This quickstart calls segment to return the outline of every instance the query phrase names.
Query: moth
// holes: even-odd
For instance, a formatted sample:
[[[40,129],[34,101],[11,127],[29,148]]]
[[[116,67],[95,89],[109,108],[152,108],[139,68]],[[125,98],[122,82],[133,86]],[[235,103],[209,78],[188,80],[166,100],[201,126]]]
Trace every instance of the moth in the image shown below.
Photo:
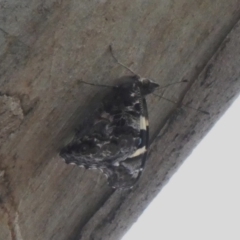
[[[145,165],[149,141],[149,130],[148,111],[145,97],[153,92],[159,85],[152,81],[134,74],[133,76],[123,76],[119,85],[113,86],[109,94],[104,97],[93,122],[87,131],[82,135],[78,133],[72,141],[60,151],[60,156],[64,159],[67,164],[74,164],[85,167],[87,169],[100,169],[107,177],[109,185],[114,188],[131,188],[137,181],[140,177]],[[111,47],[110,49],[113,57],[122,65],[127,68],[132,72],[128,67],[118,61],[113,54]]]
[[[60,156],[64,159],[67,164],[74,164],[90,169],[97,169],[102,171],[107,177],[109,185],[113,188],[124,189],[132,188],[141,175],[145,165],[149,143],[149,129],[148,112],[146,100],[146,96],[154,92],[159,86],[156,82],[146,78],[143,78],[136,74],[129,68],[120,62],[114,55],[110,46],[110,51],[114,59],[121,65],[133,73],[133,76],[125,76],[121,78],[121,84],[111,87],[110,93],[103,98],[101,105],[96,111],[95,118],[88,128],[76,133],[75,138],[66,146],[60,152]],[[207,112],[199,110],[189,106],[183,105],[183,106],[208,114]],[[177,82],[168,84],[164,88],[177,83],[187,82],[187,80]],[[162,97],[164,99],[176,104],[175,102]],[[92,85],[97,86],[97,84],[83,82]]]

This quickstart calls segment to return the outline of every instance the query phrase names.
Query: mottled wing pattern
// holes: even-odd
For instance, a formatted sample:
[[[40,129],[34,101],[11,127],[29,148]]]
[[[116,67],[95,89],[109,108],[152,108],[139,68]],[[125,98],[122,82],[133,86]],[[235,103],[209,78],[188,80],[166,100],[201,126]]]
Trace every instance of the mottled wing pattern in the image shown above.
[[[139,177],[144,165],[146,157],[146,150],[148,143],[148,123],[146,102],[144,96],[142,96],[140,88],[136,81],[138,77],[135,76],[131,77],[126,77],[126,81],[122,84],[112,89],[111,93],[106,96],[103,100],[101,108],[97,110],[98,114],[89,130],[84,136],[79,137],[78,133],[71,143],[61,150],[60,155],[65,159],[66,163],[71,163],[88,168],[93,168],[100,169],[108,177],[108,181],[111,186],[117,188],[128,188],[132,186]]]
[[[148,112],[145,98],[142,98],[143,108],[142,114],[140,118],[141,123],[140,126],[141,126],[140,133],[141,142],[138,147],[136,151],[130,156],[122,162],[121,162],[119,166],[112,166],[110,172],[107,168],[102,169],[104,173],[108,176],[108,179],[109,185],[115,188],[131,188],[137,181],[139,179],[144,168],[147,156],[147,151],[149,143],[149,133],[148,116]]]

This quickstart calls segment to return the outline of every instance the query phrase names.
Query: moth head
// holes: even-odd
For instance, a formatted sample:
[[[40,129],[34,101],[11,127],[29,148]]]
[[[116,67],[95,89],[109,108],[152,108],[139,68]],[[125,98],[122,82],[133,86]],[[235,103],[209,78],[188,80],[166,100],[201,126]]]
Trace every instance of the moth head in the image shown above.
[[[155,89],[159,87],[159,84],[156,83],[149,79],[145,78],[139,78],[139,86],[143,95],[147,95],[152,93],[156,90]]]

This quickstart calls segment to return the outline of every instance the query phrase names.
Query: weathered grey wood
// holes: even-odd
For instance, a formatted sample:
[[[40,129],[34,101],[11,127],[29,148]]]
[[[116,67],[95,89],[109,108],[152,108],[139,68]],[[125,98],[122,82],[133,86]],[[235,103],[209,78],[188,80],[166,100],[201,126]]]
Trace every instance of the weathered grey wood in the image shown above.
[[[239,25],[221,46],[220,45],[240,17],[240,0],[218,1],[192,1],[182,0],[176,1],[158,0],[142,1],[49,1],[45,2],[26,1],[0,1],[0,114],[0,207],[0,239],[26,240],[59,239],[119,239],[130,226],[195,146],[238,94],[240,86],[239,73]],[[132,67],[139,74],[155,79],[162,85],[183,79],[189,79],[189,84],[177,85],[165,90],[164,96],[179,102],[209,111],[209,117],[186,108],[178,110],[177,106],[154,96],[149,97],[148,101],[150,116],[152,145],[144,175],[137,186],[130,192],[115,192],[107,186],[105,178],[98,172],[89,171],[66,165],[57,156],[59,149],[72,135],[74,128],[82,122],[89,109],[89,104],[101,89],[81,84],[78,79],[94,82],[113,84],[115,79],[129,72],[115,64],[108,51],[108,46],[112,42],[116,54],[125,64]],[[217,49],[214,59],[202,70]]]
[[[240,21],[221,45],[216,53],[206,66],[194,83],[184,96],[184,104],[191,102],[191,105],[197,107],[201,106],[202,109],[206,109],[210,112],[210,116],[203,116],[201,113],[187,109],[173,112],[160,132],[152,144],[145,172],[138,185],[129,193],[123,194],[119,192],[115,192],[83,229],[80,239],[119,239],[123,234],[133,223],[139,215],[160,190],[189,154],[199,141],[213,125],[216,121],[229,106],[240,92],[240,71],[239,67],[240,61]]]

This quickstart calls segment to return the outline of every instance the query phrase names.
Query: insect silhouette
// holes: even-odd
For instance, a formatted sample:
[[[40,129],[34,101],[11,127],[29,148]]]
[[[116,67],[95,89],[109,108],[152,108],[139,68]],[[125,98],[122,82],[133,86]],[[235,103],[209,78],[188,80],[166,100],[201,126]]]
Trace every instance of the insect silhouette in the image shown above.
[[[96,112],[98,113],[91,127],[81,136],[77,133],[74,139],[60,151],[60,156],[65,159],[66,164],[75,164],[90,169],[94,168],[102,171],[107,177],[109,185],[114,188],[123,189],[132,188],[141,175],[145,165],[149,143],[149,130],[148,111],[145,97],[149,94],[153,93],[159,86],[157,83],[149,79],[140,77],[116,58],[110,45],[110,51],[114,60],[134,74],[131,76],[125,76],[121,78],[121,84],[111,87],[110,93],[103,98],[101,105]],[[91,85],[98,86],[98,84],[83,82]]]

